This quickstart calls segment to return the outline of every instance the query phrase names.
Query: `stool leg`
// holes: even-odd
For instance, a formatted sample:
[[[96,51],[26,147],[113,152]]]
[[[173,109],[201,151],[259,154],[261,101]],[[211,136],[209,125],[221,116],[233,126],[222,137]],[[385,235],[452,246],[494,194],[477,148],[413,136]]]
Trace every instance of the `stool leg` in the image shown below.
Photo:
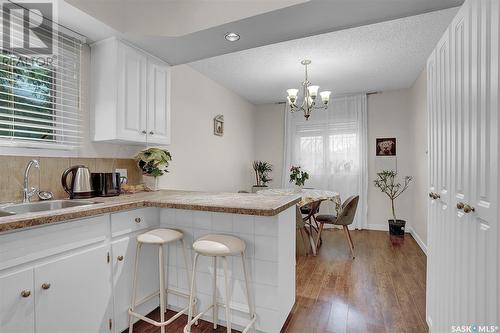
[[[250,316],[251,320],[255,315],[255,310],[254,306],[253,301],[251,298],[250,286],[247,268],[246,267],[246,261],[244,252],[242,252],[241,255],[242,262],[243,268],[243,272],[245,277],[246,291],[247,300],[249,309]]]
[[[187,273],[186,275],[187,279],[187,285],[189,293],[189,294],[193,293],[194,294],[191,288],[191,279],[192,275],[190,267],[187,253],[184,239],[181,239],[182,250],[185,263],[185,265]],[[194,309],[195,305],[193,303],[193,312],[197,312]]]
[[[226,317],[226,321],[227,333],[231,333],[231,322],[230,301],[230,296],[228,272],[227,258],[224,256],[223,258],[222,256],[223,262],[224,271],[225,287],[225,291]]]
[[[213,305],[213,328],[217,330],[218,317],[217,296],[217,258],[215,255],[213,258],[214,275],[213,282],[213,301],[212,299]]]
[[[165,273],[164,266],[163,247],[161,244],[159,247],[159,270],[160,294],[159,292],[160,300],[160,321],[162,324],[165,320]],[[161,333],[165,333],[165,326],[161,326]]]
[[[134,268],[134,273],[133,286],[132,293],[130,310],[133,311],[135,310],[135,306],[137,289],[138,269],[138,262],[142,244],[139,242],[137,242],[135,259]],[[129,333],[133,333],[133,319],[132,315],[129,314]]]
[[[189,303],[188,318],[187,328],[187,332],[191,332],[191,322],[193,315],[193,310],[194,296],[195,288],[196,270],[198,257],[198,253],[196,253],[194,257],[194,261],[193,266],[191,283]]]

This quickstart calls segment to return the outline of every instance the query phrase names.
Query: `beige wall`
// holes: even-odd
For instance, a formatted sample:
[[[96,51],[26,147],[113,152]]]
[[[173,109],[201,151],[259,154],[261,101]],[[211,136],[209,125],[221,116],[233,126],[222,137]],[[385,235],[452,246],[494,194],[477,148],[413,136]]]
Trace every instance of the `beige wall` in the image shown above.
[[[426,96],[427,92],[427,77],[425,69],[417,79],[410,91],[411,109],[411,132],[412,136],[411,149],[413,152],[413,160],[412,164],[415,181],[413,185],[413,215],[412,228],[423,244],[427,244],[427,227],[428,175],[427,170],[428,166],[427,141],[427,100]]]
[[[172,112],[171,116],[172,126],[172,142],[168,149],[172,152],[173,159],[170,169],[170,173],[162,177],[160,184],[161,188],[176,189],[218,191],[236,191],[242,189],[248,190],[252,186],[253,177],[251,165],[254,158],[254,118],[255,106],[251,104],[226,88],[218,84],[186,65],[172,67]],[[225,132],[223,137],[213,135],[213,118],[219,114],[223,114],[225,119],[224,127]]]
[[[260,105],[256,107],[255,120],[255,159],[270,162],[273,166],[273,171],[271,175],[272,180],[269,184],[270,187],[281,187],[281,181],[283,164],[284,150],[284,126],[282,125],[284,122],[284,104],[268,104],[266,105]]]

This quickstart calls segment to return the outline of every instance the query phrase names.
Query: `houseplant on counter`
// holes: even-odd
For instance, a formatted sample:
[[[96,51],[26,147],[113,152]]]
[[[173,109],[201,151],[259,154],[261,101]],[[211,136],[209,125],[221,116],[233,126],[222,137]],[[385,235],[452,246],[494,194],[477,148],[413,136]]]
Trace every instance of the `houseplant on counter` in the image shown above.
[[[269,173],[272,172],[273,168],[271,164],[267,162],[263,161],[254,161],[252,165],[255,173],[256,183],[256,185],[252,186],[252,193],[256,193],[258,191],[268,187],[265,185],[273,179],[269,178]]]
[[[404,236],[406,220],[397,219],[395,211],[395,204],[394,202],[408,187],[413,178],[409,176],[404,177],[404,185],[396,181],[397,173],[391,170],[384,170],[376,174],[377,178],[374,182],[375,187],[381,190],[382,193],[386,194],[389,198],[391,202],[392,215],[393,219],[388,219],[390,235],[393,236]]]
[[[305,181],[309,179],[309,175],[306,171],[302,171],[300,166],[292,166],[290,169],[290,178],[289,182],[295,184],[297,190],[300,191],[304,185]]]
[[[143,177],[143,181],[146,188],[153,191],[157,191],[159,188],[159,177],[168,172],[167,168],[169,165],[169,163],[172,159],[170,152],[166,150],[159,148],[149,148],[138,153],[135,159],[137,161],[138,165],[142,172]]]

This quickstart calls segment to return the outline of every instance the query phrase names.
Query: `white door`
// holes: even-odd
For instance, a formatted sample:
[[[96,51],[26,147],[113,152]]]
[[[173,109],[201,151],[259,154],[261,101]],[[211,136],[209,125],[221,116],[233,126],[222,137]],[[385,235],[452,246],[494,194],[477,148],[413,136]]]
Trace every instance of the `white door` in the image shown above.
[[[120,140],[136,142],[146,142],[147,125],[146,121],[147,115],[147,56],[138,50],[122,43],[118,43],[118,74],[119,80],[117,96],[117,122],[117,135]]]
[[[34,305],[33,282],[33,270],[32,268],[0,277],[0,333],[25,333],[34,332]]]
[[[153,58],[149,58],[148,63],[148,117],[147,115],[148,131],[147,138],[148,144],[170,144],[170,67],[164,63]]]
[[[131,236],[112,242],[112,249],[113,284],[114,296],[114,318],[115,332],[121,332],[128,327],[128,310],[131,301],[136,247],[136,236]],[[139,270],[137,300],[141,300],[159,289],[158,258],[158,253],[157,246],[152,246],[146,245],[142,247]],[[160,305],[156,296],[152,301],[136,308],[136,311],[145,315],[153,309]]]
[[[34,286],[36,302],[35,309],[36,333],[64,333],[71,332],[75,333],[104,332],[109,332],[109,321],[111,317],[111,269],[107,260],[108,246],[105,245],[74,254],[34,268]]]
[[[453,332],[453,326],[465,326],[474,331],[494,332],[491,327],[500,326],[499,251],[498,242],[500,238],[498,224],[499,212],[498,201],[499,173],[498,169],[499,139],[498,97],[500,92],[498,84],[499,70],[499,2],[494,0],[468,0],[462,7],[428,61],[429,167],[429,192],[434,198],[429,199],[427,310],[427,319],[431,332]]]

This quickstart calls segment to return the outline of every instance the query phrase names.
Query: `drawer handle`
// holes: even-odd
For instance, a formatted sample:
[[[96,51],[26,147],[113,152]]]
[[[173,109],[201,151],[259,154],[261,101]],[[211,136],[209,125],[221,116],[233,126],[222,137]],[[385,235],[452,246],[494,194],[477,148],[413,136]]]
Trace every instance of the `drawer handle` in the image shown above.
[[[49,283],[43,283],[41,287],[43,288],[41,289],[48,290],[50,288],[51,284]]]
[[[134,221],[137,223],[141,223],[142,219],[140,217],[136,217]]]
[[[21,296],[24,298],[26,298],[30,296],[31,295],[31,291],[29,290],[24,290],[21,292]]]
[[[123,261],[124,258],[123,255],[121,255],[117,257],[118,262],[119,261]]]

